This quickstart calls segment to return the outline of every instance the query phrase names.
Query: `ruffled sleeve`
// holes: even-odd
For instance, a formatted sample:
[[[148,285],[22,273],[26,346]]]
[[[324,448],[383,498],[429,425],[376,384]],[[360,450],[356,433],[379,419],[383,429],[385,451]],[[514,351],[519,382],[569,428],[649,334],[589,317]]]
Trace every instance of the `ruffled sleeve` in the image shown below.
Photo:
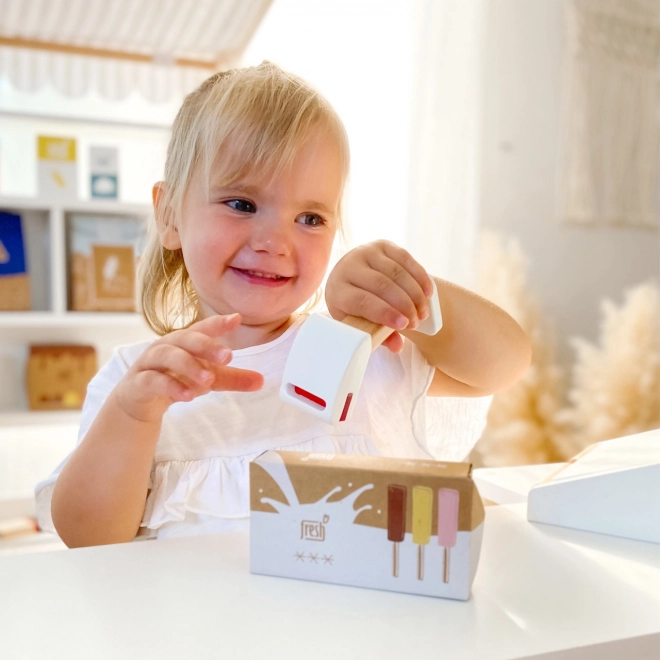
[[[242,456],[237,457],[212,457],[188,461],[168,461],[156,464],[151,472],[150,489],[141,526],[151,529],[158,529],[167,523],[182,522],[186,519],[188,512],[220,519],[234,519],[247,517],[249,513],[249,492],[247,486],[248,482],[249,458]]]

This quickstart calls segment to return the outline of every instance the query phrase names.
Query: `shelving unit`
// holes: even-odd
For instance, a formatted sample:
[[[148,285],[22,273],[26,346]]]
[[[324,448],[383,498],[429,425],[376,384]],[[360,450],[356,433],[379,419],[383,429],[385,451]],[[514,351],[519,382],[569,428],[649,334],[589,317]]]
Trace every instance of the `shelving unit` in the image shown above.
[[[0,311],[0,427],[12,424],[19,420],[44,420],[43,413],[28,411],[24,380],[28,351],[30,343],[83,343],[96,345],[100,366],[109,358],[114,346],[148,339],[154,337],[139,313],[111,312],[86,312],[70,311],[68,275],[67,223],[73,213],[144,218],[146,223],[152,207],[111,201],[92,200],[62,201],[0,196],[0,210],[21,214],[32,299],[32,309],[28,311]],[[63,419],[76,413],[53,414],[51,420]]]

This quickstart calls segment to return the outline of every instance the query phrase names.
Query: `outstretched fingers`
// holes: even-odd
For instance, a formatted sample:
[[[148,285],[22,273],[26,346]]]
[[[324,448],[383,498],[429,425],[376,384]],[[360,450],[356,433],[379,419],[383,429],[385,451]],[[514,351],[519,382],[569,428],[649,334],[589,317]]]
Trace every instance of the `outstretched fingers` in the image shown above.
[[[256,372],[227,366],[232,360],[232,351],[222,343],[222,336],[236,329],[240,323],[240,315],[235,314],[228,316],[214,316],[198,322],[185,329],[170,333],[152,344],[134,366],[138,377],[135,395],[141,398],[166,397],[172,401],[189,401],[212,390],[254,391],[263,386],[263,376]]]
[[[259,390],[264,386],[264,378],[262,374],[255,371],[231,367],[220,367],[216,369],[216,379],[211,389],[218,391],[243,391],[247,392]]]

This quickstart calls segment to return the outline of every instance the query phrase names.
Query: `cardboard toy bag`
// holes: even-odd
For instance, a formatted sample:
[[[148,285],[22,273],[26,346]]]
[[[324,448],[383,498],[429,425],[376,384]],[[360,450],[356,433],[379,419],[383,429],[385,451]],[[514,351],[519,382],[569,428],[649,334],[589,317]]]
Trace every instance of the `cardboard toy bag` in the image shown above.
[[[93,346],[75,345],[32,345],[30,349],[27,370],[27,381],[29,405],[31,410],[48,410],[81,409],[85,397],[88,384],[97,371],[97,356]]]

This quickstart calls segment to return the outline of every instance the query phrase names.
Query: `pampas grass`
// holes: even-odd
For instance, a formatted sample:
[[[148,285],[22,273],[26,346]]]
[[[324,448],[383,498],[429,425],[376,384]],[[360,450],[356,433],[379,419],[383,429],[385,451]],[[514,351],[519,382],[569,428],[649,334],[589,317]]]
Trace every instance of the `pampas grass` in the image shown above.
[[[528,263],[517,240],[485,231],[480,238],[477,262],[477,291],[509,313],[520,324],[532,343],[533,359],[531,367],[515,384],[494,396],[485,429],[470,458],[476,465],[505,466],[567,460],[592,443],[641,432],[660,427],[660,293],[656,284],[645,283],[626,292],[621,307],[608,299],[601,304],[602,319],[597,343],[593,344],[581,338],[570,340],[576,352],[569,392],[564,396],[564,377],[556,362],[554,344],[538,303],[527,287]]]
[[[660,294],[655,284],[645,283],[626,292],[623,306],[617,307],[611,300],[605,300],[601,306],[603,316],[598,344],[594,345],[582,339],[572,339],[576,354],[572,387],[567,395],[571,405],[561,411],[557,418],[565,430],[555,438],[558,449],[564,456],[571,456],[595,442],[645,431],[660,427]]]

